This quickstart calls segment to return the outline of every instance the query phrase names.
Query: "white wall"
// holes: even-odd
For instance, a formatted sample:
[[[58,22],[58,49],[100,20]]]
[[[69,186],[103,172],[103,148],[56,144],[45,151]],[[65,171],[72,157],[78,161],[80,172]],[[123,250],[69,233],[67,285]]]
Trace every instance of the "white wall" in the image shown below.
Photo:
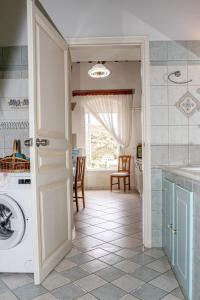
[[[157,0],[83,0],[40,0],[65,38],[69,37],[114,36],[141,35],[145,35],[149,36],[150,40],[165,40],[170,39],[185,40],[200,39],[200,20],[199,16],[200,6],[200,1],[196,0],[175,0],[171,1]]]
[[[89,63],[73,63],[72,68],[72,90],[81,90],[104,89],[135,89],[134,102],[132,111],[133,117],[133,121],[132,138],[129,147],[126,149],[126,153],[131,155],[135,157],[136,153],[136,146],[141,140],[141,85],[140,66],[140,62],[109,62],[105,64],[112,72],[110,76],[106,79],[99,80],[97,79],[93,79],[86,74],[93,64]],[[78,103],[72,113],[72,132],[77,134],[77,148],[85,148],[85,139],[84,116],[84,110]],[[109,177],[110,171],[86,171],[86,187],[92,189],[109,189]],[[135,179],[133,174],[132,179],[132,187],[136,186],[135,185]],[[132,165],[132,169],[134,174],[134,159]]]

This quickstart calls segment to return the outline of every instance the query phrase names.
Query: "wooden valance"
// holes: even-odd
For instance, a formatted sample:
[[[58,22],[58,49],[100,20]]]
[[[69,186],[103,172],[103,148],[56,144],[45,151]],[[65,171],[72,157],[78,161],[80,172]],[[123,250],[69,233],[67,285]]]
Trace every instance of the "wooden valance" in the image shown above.
[[[107,95],[130,95],[135,94],[135,90],[133,89],[118,89],[114,90],[110,89],[111,90],[75,90],[72,92],[72,96],[84,96]]]

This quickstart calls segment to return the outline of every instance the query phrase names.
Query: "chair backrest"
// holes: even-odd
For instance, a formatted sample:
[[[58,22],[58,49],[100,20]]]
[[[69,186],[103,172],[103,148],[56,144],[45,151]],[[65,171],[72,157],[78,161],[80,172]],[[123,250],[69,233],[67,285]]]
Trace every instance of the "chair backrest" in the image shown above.
[[[85,168],[86,157],[84,156],[78,156],[77,159],[76,167],[75,180],[77,182],[82,182],[82,184],[84,180]]]
[[[131,155],[120,155],[118,158],[118,172],[128,172],[130,175],[130,169],[131,159]]]

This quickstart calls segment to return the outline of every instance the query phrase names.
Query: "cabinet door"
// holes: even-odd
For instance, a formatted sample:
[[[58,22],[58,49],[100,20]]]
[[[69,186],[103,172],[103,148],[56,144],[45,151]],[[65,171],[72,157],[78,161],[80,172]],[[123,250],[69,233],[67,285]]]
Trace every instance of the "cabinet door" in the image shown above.
[[[176,186],[175,209],[175,217],[174,240],[175,241],[174,248],[174,268],[179,282],[182,287],[184,292],[188,299],[192,300],[192,257],[193,227],[192,223],[193,215],[193,193],[181,187]]]
[[[165,252],[169,259],[172,265],[174,262],[174,258],[173,251],[174,245],[173,241],[172,228],[174,224],[174,210],[173,208],[174,204],[174,200],[175,184],[172,182],[164,178],[163,183],[163,245]]]

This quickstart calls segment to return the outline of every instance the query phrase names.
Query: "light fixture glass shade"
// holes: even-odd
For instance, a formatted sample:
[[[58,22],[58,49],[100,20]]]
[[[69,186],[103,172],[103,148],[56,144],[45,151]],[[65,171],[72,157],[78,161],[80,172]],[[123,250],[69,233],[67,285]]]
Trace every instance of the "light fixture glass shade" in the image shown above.
[[[111,71],[105,67],[102,63],[98,63],[92,67],[88,72],[88,75],[93,78],[102,78],[106,77],[110,75]]]

